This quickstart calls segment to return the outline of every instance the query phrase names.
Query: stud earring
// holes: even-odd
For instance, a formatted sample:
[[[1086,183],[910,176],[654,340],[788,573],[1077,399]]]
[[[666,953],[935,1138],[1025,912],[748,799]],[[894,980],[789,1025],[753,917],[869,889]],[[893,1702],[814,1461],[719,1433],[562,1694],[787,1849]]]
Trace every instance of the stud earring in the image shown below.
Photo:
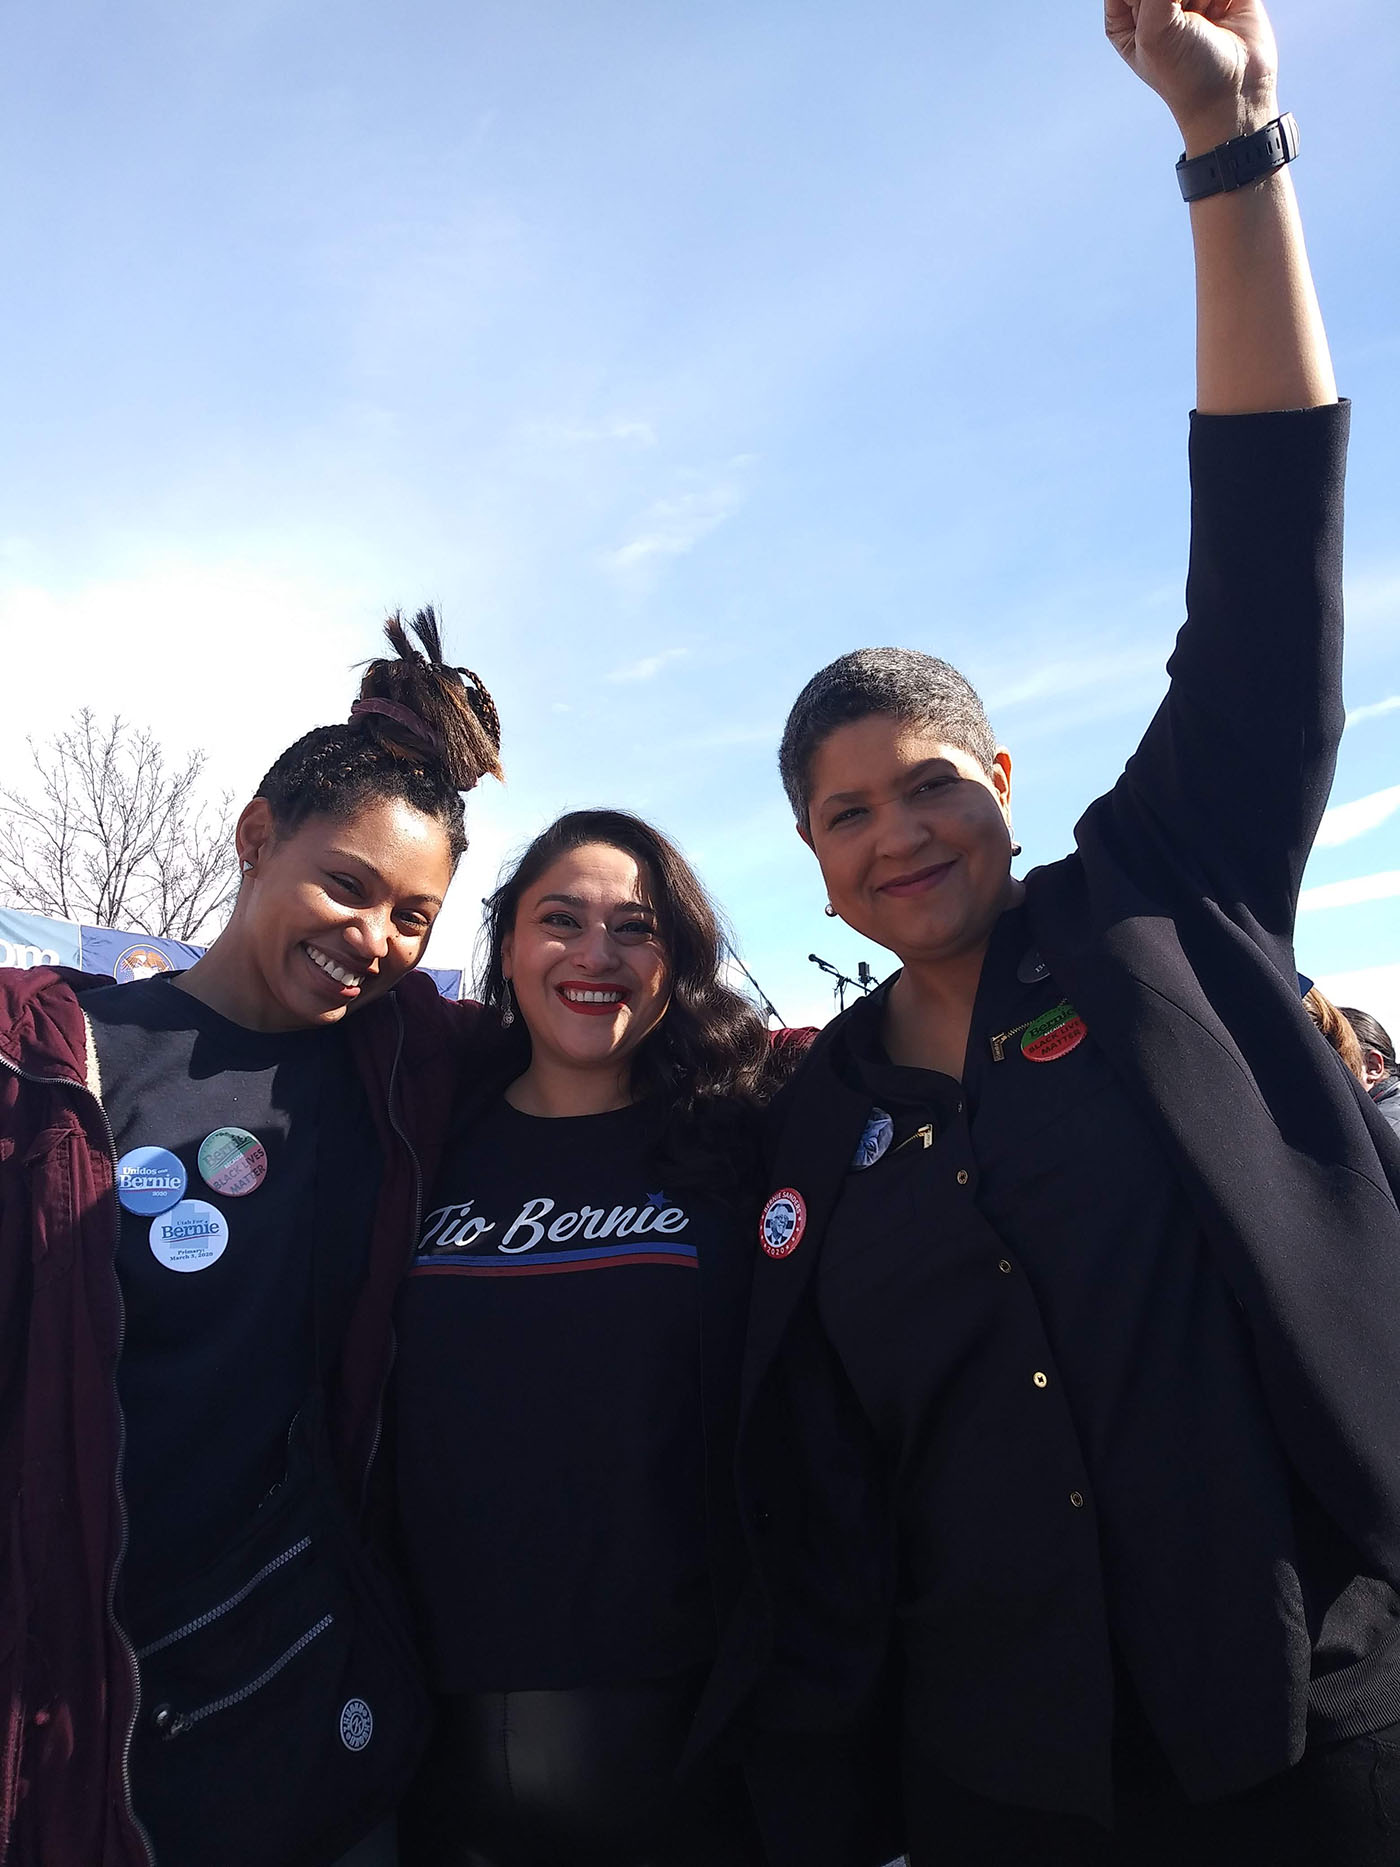
[[[512,989],[509,979],[505,983],[505,1000],[501,1014],[500,1021],[503,1028],[508,1028],[513,1025],[515,1018]]]
[[[829,901],[825,906],[824,913],[827,917],[833,918],[837,918],[837,911]]]
[[[241,865],[241,871],[245,875],[253,871],[254,865],[252,861],[248,860],[244,860]]]
[[[1022,846],[1019,842],[1013,840],[1011,844],[1010,852],[1013,857],[1019,856],[1022,852]]]

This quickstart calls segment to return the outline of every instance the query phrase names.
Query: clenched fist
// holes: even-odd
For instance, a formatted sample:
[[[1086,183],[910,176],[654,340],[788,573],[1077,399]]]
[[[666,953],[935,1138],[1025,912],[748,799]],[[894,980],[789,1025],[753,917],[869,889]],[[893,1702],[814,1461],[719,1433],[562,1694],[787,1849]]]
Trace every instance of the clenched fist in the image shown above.
[[[1278,114],[1276,88],[1277,54],[1273,30],[1261,0],[1105,0],[1105,30],[1110,41],[1140,77],[1164,99],[1181,129],[1189,156],[1262,126]]]

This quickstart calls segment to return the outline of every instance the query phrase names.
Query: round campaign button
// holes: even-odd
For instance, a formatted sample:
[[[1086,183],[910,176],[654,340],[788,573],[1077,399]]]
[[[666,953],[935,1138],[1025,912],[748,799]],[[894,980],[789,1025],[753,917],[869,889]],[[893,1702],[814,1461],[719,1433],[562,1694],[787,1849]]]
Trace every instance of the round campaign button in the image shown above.
[[[760,1241],[765,1254],[780,1260],[790,1254],[801,1240],[806,1225],[806,1206],[802,1195],[793,1188],[784,1188],[772,1195],[763,1209],[760,1222]]]
[[[1057,1060],[1077,1048],[1088,1034],[1085,1022],[1068,1001],[1064,1001],[1035,1020],[1027,1027],[1021,1040],[1021,1050],[1028,1060],[1039,1063]]]
[[[130,1150],[118,1160],[116,1186],[119,1202],[124,1209],[138,1216],[152,1216],[167,1210],[183,1198],[187,1184],[186,1170],[178,1157],[166,1149],[154,1145]]]
[[[262,1184],[267,1172],[267,1156],[262,1144],[247,1130],[230,1126],[214,1130],[201,1143],[197,1158],[201,1176],[212,1189],[227,1197],[239,1197],[252,1193]]]
[[[197,1272],[207,1268],[221,1257],[228,1242],[228,1225],[222,1214],[212,1206],[199,1200],[185,1200],[153,1220],[149,1236],[152,1253],[162,1265],[173,1271],[184,1273]]]

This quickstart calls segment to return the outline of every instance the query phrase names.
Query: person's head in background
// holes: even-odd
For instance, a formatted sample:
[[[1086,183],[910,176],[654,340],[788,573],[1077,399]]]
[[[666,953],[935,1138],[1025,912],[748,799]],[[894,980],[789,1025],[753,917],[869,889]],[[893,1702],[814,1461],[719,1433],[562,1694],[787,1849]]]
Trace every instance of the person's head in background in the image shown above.
[[[181,984],[215,1009],[252,1029],[282,1030],[329,1025],[383,995],[424,958],[433,924],[467,840],[462,795],[487,774],[500,777],[498,715],[489,693],[473,673],[444,664],[437,618],[429,607],[408,624],[421,647],[414,647],[397,612],[385,624],[394,655],[369,662],[347,722],[314,728],[277,757],[238,819],[235,835],[241,882],[229,924]]]
[[[1360,1046],[1362,1058],[1362,1081],[1373,1095],[1392,1082],[1400,1081],[1400,1068],[1397,1064],[1394,1043],[1385,1028],[1370,1014],[1356,1008],[1339,1008],[1351,1026]]]
[[[1352,1075],[1364,1084],[1362,1048],[1353,1029],[1346,1016],[1313,984],[1304,995],[1303,1004],[1314,1024],[1326,1040],[1338,1054]]]

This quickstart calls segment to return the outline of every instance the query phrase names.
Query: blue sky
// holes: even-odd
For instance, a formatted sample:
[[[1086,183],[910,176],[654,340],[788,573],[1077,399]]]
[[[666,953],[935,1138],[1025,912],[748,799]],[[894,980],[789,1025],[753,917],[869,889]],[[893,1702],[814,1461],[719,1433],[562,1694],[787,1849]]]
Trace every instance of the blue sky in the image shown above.
[[[504,855],[562,807],[601,802],[639,809],[677,836],[730,914],[746,959],[789,1020],[824,1016],[831,1002],[807,952],[884,969],[884,956],[823,918],[819,875],[792,832],[772,757],[787,704],[818,665],[862,642],[907,642],[947,656],[977,680],[1017,761],[1017,825],[1028,865],[1063,853],[1079,810],[1114,777],[1156,701],[1182,602],[1192,335],[1189,231],[1170,170],[1179,148],[1168,116],[1101,40],[1098,6],[971,8],[903,0],[460,0],[71,3],[60,9],[0,8],[4,403],[0,463],[0,602],[8,722],[43,731],[84,701],[156,723],[174,750],[205,744],[217,779],[245,794],[285,741],[344,712],[385,608],[439,602],[455,656],[480,670],[502,706],[509,785],[472,801],[475,843],[433,947],[437,965],[469,961],[477,901]],[[1369,990],[1373,1007],[1400,1024],[1400,285],[1400,146],[1382,133],[1400,74],[1400,21],[1390,0],[1279,0],[1284,100],[1303,125],[1297,180],[1343,388],[1356,402],[1349,527],[1351,708],[1326,842],[1314,855],[1298,947],[1305,970]],[[0,746],[0,781],[21,774],[24,751],[11,731]]]

